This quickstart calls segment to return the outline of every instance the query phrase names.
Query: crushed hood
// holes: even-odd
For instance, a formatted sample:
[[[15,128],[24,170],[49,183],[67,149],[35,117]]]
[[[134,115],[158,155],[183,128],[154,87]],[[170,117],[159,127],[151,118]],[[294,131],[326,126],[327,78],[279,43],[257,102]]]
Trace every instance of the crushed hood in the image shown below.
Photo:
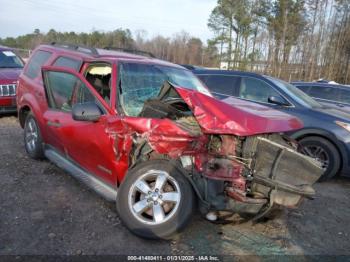
[[[202,129],[204,133],[217,134],[231,134],[239,136],[249,136],[258,134],[283,132],[290,131],[302,128],[303,124],[298,118],[274,109],[254,103],[232,98],[228,99],[224,102],[196,91],[178,87],[176,87],[177,92],[192,110],[195,117]]]

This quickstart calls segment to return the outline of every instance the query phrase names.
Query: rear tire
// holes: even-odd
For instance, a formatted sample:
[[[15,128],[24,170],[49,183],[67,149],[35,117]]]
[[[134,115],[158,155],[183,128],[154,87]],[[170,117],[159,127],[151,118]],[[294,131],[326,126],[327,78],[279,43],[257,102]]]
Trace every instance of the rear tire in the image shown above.
[[[25,120],[24,133],[24,142],[26,151],[29,156],[34,159],[40,159],[44,158],[43,145],[43,143],[40,130],[36,120],[33,114],[29,113],[26,118]]]
[[[131,232],[144,238],[155,239],[167,239],[185,227],[191,219],[195,206],[195,197],[190,183],[178,169],[175,165],[166,160],[153,160],[138,164],[128,172],[118,191],[117,198],[117,211],[122,221]]]
[[[341,162],[340,155],[336,147],[328,140],[321,137],[313,136],[312,136],[301,139],[299,142],[302,147],[300,152],[313,158],[321,162],[325,170],[324,174],[319,178],[319,181],[325,181],[335,176],[338,172],[340,168]]]

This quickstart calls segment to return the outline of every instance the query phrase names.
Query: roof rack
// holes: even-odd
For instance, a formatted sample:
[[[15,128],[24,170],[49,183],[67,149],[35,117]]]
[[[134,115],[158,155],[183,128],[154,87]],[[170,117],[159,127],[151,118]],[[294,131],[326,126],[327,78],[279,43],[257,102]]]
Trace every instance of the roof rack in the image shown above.
[[[108,50],[119,51],[134,54],[146,56],[153,58],[156,58],[155,55],[150,52],[134,49],[128,49],[116,47],[111,46],[108,46],[103,48],[103,49]]]
[[[98,55],[98,52],[96,48],[84,46],[82,45],[78,45],[66,43],[62,43],[52,42],[49,44],[60,48],[62,48],[72,50],[80,52],[94,55]]]

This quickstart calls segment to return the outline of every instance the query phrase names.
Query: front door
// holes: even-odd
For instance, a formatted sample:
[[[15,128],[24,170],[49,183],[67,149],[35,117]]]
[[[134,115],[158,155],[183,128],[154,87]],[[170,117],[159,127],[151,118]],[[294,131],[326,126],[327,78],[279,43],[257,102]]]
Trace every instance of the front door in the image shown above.
[[[107,127],[107,121],[111,113],[108,106],[96,91],[85,79],[82,75],[72,70],[52,67],[45,67],[43,71],[45,86],[49,107],[44,116],[46,124],[47,132],[49,134],[48,143],[67,158],[89,172],[113,184],[116,182],[117,175],[114,166],[113,140],[108,135],[106,131]],[[72,115],[72,109],[76,103],[93,102],[97,104],[103,114],[99,120],[95,122],[73,120]]]

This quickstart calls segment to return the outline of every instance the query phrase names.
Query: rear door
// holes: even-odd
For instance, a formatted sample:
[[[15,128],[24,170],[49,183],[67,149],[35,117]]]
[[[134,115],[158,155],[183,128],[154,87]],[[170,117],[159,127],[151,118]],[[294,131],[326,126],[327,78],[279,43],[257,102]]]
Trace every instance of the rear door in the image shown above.
[[[106,131],[108,124],[108,120],[112,112],[106,103],[84,77],[73,70],[60,67],[44,67],[43,72],[46,94],[49,106],[44,115],[47,131],[50,135],[50,139],[48,143],[68,159],[76,163],[91,173],[113,184],[116,180],[116,175],[113,162],[114,158],[113,145],[113,139],[109,137]],[[72,107],[77,103],[93,102],[97,104],[103,114],[99,121],[95,122],[79,121],[73,120],[72,115]]]

